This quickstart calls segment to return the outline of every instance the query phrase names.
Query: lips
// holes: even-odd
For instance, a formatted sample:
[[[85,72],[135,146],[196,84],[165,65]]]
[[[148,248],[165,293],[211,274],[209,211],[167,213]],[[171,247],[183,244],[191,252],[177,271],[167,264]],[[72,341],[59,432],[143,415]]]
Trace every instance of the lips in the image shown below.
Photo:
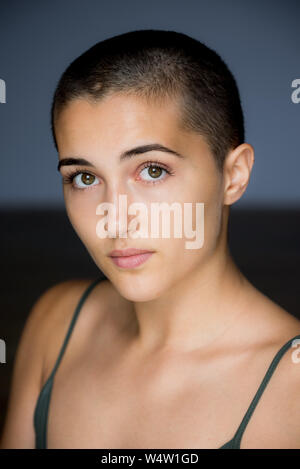
[[[130,248],[127,248],[129,249],[118,250],[114,250],[110,252],[109,256],[112,257],[126,257],[139,255],[141,254],[153,252],[153,251]]]
[[[115,265],[121,268],[126,269],[130,269],[135,268],[143,264],[153,255],[153,251],[137,249],[131,248],[121,250],[113,250],[109,255]]]

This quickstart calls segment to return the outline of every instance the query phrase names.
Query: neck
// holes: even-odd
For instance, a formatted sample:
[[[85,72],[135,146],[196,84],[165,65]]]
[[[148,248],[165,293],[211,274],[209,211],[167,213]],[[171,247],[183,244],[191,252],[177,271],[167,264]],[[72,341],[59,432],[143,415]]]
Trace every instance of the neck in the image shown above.
[[[134,343],[141,350],[172,350],[185,352],[207,347],[222,337],[234,327],[236,320],[242,316],[245,310],[246,302],[250,299],[244,292],[252,286],[243,275],[234,262],[227,248],[222,256],[216,254],[210,262],[181,279],[160,297],[150,301],[133,303],[133,311],[135,326],[135,336]]]

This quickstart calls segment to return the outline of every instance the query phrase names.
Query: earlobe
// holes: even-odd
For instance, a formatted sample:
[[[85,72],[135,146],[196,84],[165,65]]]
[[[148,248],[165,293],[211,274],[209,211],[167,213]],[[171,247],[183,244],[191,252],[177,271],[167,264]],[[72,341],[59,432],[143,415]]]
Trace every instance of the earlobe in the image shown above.
[[[224,189],[224,205],[230,205],[239,200],[245,191],[250,179],[251,172],[254,162],[254,151],[253,146],[247,143],[243,143],[230,152],[226,158],[224,166],[224,176],[225,180]]]

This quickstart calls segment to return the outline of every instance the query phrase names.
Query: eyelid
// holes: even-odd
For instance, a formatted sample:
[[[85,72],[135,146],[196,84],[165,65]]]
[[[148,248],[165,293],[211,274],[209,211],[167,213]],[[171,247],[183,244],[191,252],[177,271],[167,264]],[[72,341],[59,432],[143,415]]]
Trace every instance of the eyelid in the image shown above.
[[[151,166],[159,166],[163,168],[164,169],[169,170],[169,167],[165,164],[159,161],[153,160],[148,160],[144,162],[143,162],[141,166],[142,166],[142,169],[144,169],[144,167]]]

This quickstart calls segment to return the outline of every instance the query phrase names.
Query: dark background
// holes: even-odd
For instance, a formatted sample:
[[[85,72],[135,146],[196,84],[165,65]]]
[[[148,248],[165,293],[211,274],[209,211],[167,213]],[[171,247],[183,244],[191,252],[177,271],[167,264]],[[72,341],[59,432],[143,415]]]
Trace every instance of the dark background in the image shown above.
[[[2,227],[0,233],[3,250],[2,257],[1,308],[1,338],[5,340],[7,345],[7,363],[0,365],[1,386],[0,391],[0,429],[3,424],[4,413],[6,408],[13,362],[20,334],[29,311],[34,301],[45,289],[59,281],[72,278],[95,277],[99,274],[99,270],[75,232],[68,219],[65,210],[42,210],[8,211],[1,213]],[[294,315],[300,319],[300,308],[299,273],[300,253],[299,243],[300,235],[300,210],[260,208],[234,209],[233,206],[229,227],[229,242],[232,253],[240,268],[254,285]]]
[[[229,242],[232,253],[239,267],[253,284],[295,316],[300,318],[300,295],[298,285],[300,218],[300,194],[299,121],[300,105],[291,101],[291,82],[300,77],[299,40],[300,1],[245,1],[235,0],[147,1],[96,0],[6,1],[0,0],[0,78],[5,80],[7,89],[6,104],[0,104],[0,146],[1,170],[0,198],[1,294],[0,337],[6,341],[6,364],[0,364],[0,433],[4,421],[13,363],[20,335],[31,307],[42,292],[59,281],[72,278],[93,277],[99,275],[99,271],[74,231],[66,215],[59,175],[56,170],[57,156],[50,135],[50,104],[57,81],[68,64],[81,53],[97,42],[111,36],[135,29],[169,29],[186,33],[198,39],[217,51],[229,66],[237,80],[245,116],[246,141],[255,147],[255,162],[248,188],[242,199],[232,206],[229,230]]]

